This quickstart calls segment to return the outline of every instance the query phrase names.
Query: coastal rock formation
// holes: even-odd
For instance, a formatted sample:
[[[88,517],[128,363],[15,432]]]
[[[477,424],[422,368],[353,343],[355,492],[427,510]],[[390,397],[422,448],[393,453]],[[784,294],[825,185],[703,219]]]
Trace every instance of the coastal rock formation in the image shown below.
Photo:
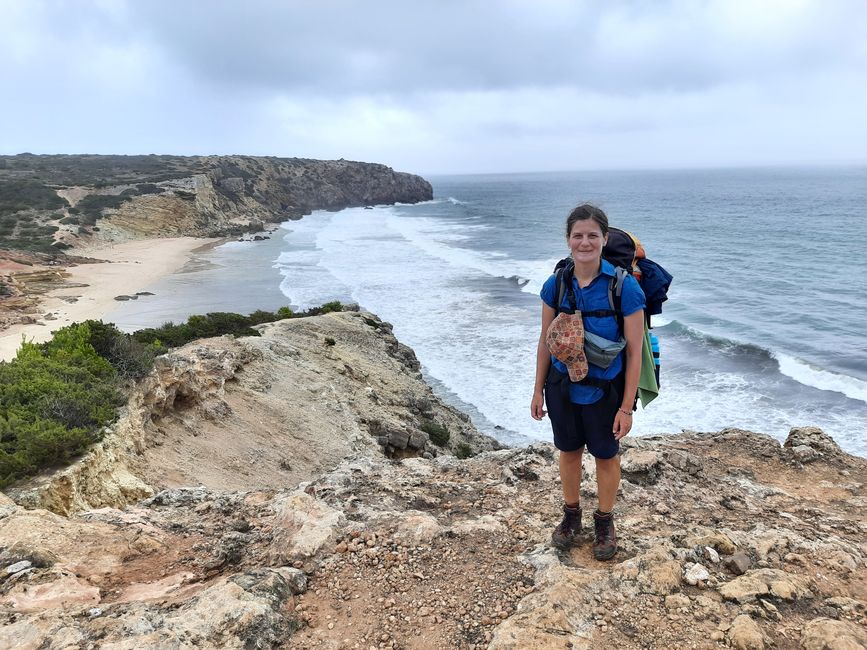
[[[592,559],[589,510],[595,505],[592,461],[585,459],[582,493],[586,524],[578,546],[564,553],[548,543],[561,509],[555,448],[545,442],[518,449],[497,449],[456,412],[439,402],[421,380],[416,359],[372,313],[346,312],[263,325],[262,338],[212,339],[188,345],[165,358],[103,443],[70,470],[0,500],[0,647],[41,648],[427,648],[547,649],[552,648],[867,648],[867,461],[845,454],[818,428],[793,429],[785,446],[763,434],[739,430],[624,439],[623,478],[617,511],[620,552],[607,564]],[[473,455],[463,461],[430,442],[431,420],[450,430],[449,449],[468,444]],[[429,438],[417,449],[408,442],[421,431]]]
[[[208,171],[187,177],[157,183],[160,193],[135,196],[115,209],[106,211],[106,216],[100,223],[99,238],[122,237],[127,234],[139,237],[192,235],[206,237],[263,230],[266,224],[295,219],[316,209],[337,210],[354,206],[417,202],[432,199],[432,186],[419,176],[395,171],[383,165],[341,160],[337,161],[223,156],[197,159]]]
[[[298,484],[334,467],[344,456],[363,451],[395,458],[460,451],[467,454],[500,447],[493,439],[478,433],[467,417],[441,402],[423,381],[414,352],[394,338],[390,326],[371,313],[347,311],[259,325],[260,337],[202,339],[158,358],[155,370],[131,395],[124,414],[84,458],[62,471],[35,479],[9,493],[22,504],[66,514],[99,507],[122,507],[166,488],[197,485],[219,490],[279,488]]]
[[[432,185],[419,176],[395,171],[385,165],[342,160],[330,161],[293,158],[234,156],[183,157],[173,156],[38,156],[25,154],[0,157],[0,330],[12,324],[32,322],[40,292],[30,290],[23,277],[29,273],[58,279],[50,288],[62,288],[64,276],[53,268],[85,261],[70,254],[74,248],[102,246],[133,239],[186,236],[221,237],[258,233],[273,224],[297,218],[316,209],[335,210],[355,206],[418,202],[432,199]]]
[[[80,646],[159,648],[183,642],[202,647],[405,648],[786,648],[862,648],[866,640],[865,461],[840,453],[803,466],[787,449],[759,434],[729,429],[715,434],[690,433],[627,441],[625,455],[646,451],[659,456],[658,480],[651,486],[635,475],[625,477],[617,515],[622,549],[611,563],[593,560],[586,531],[579,546],[566,553],[549,546],[549,534],[560,515],[555,450],[548,444],[483,453],[464,461],[445,455],[389,460],[364,448],[318,479],[284,490],[221,491],[202,487],[173,488],[124,509],[102,508],[65,518],[43,510],[26,510],[7,500],[0,506],[0,595],[0,645],[26,648]],[[689,473],[678,460],[687,455],[700,460],[701,470]],[[586,481],[582,499],[593,504],[592,484]],[[747,566],[741,576],[732,559],[740,554]],[[704,568],[695,584],[688,577],[697,564]]]
[[[180,157],[176,156],[36,156],[24,154],[16,156],[0,156],[0,199],[5,197],[0,236],[0,248],[43,250],[46,233],[51,230],[55,248],[59,250],[97,240],[184,235],[206,237],[260,231],[268,224],[298,218],[316,209],[335,210],[353,206],[418,202],[432,199],[432,186],[420,176],[399,172],[380,164],[341,160],[331,161],[294,158],[239,156]]]

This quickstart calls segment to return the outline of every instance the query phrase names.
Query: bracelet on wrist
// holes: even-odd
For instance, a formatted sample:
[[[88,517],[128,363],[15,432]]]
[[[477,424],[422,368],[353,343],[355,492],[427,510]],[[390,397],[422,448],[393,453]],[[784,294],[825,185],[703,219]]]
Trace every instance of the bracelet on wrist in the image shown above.
[[[627,411],[621,408],[618,408],[618,412],[619,411],[625,415],[630,416],[632,416],[634,412],[635,411]]]

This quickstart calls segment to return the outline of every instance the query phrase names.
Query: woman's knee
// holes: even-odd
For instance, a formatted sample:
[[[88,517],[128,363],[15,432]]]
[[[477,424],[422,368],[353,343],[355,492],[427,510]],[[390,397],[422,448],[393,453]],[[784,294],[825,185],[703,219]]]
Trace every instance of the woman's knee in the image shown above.
[[[583,448],[578,450],[568,451],[560,451],[560,462],[566,464],[579,464],[582,462]]]
[[[620,456],[615,454],[612,458],[595,458],[597,472],[602,471],[612,471],[620,468]]]

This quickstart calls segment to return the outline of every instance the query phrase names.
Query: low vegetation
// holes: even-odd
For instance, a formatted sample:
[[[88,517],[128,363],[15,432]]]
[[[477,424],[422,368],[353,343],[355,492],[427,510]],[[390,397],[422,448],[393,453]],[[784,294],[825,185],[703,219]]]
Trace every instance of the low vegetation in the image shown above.
[[[53,251],[53,235],[57,227],[46,222],[51,219],[60,217],[62,212],[54,212],[67,205],[66,201],[58,196],[55,190],[36,180],[24,179],[0,179],[0,248],[46,252]]]
[[[188,176],[206,171],[206,164],[200,159],[187,157],[160,155],[38,155],[25,153],[12,156],[0,156],[0,180],[7,178],[24,178],[56,185],[102,187],[127,183],[154,183]]]
[[[13,361],[0,363],[0,488],[47,468],[65,463],[102,438],[103,428],[117,417],[117,409],[126,399],[124,387],[151,372],[156,356],[171,348],[199,338],[229,334],[235,336],[260,335],[253,325],[289,318],[309,316],[342,310],[342,303],[335,301],[297,314],[285,306],[275,312],[257,311],[247,315],[219,312],[190,317],[183,325],[167,324],[160,328],[143,330],[130,334],[122,332],[113,324],[90,320],[63,328],[55,332],[51,341],[41,344],[24,342]]]
[[[469,444],[465,443],[459,443],[455,449],[455,456],[459,459],[466,459],[471,457],[474,455],[472,449]]]
[[[77,324],[58,330],[50,342],[42,344],[23,343],[14,361],[0,364],[0,488],[13,481],[36,473],[41,469],[66,461],[100,439],[103,427],[115,419],[117,407],[125,401],[114,367],[96,352],[90,343],[91,331],[87,324]]]
[[[32,210],[54,210],[68,205],[66,201],[58,196],[55,190],[40,181],[28,179],[19,180],[13,179],[0,179],[0,217],[21,211]]]
[[[432,420],[423,420],[420,426],[421,430],[427,433],[432,443],[440,447],[445,447],[450,439],[450,432],[446,426]]]
[[[222,335],[245,336],[259,336],[259,332],[252,327],[255,325],[290,318],[312,316],[342,310],[344,306],[338,301],[333,301],[297,314],[287,307],[281,307],[276,312],[256,311],[247,316],[235,313],[223,312],[215,312],[202,315],[191,316],[186,323],[175,325],[171,321],[158,328],[150,328],[137,331],[132,335],[138,342],[154,346],[162,352],[171,347],[178,347],[196,339]]]

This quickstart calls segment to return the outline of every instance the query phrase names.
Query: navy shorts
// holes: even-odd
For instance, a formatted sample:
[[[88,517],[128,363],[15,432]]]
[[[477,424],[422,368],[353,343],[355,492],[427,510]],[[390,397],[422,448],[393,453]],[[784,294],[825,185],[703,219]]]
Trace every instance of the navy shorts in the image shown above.
[[[619,452],[619,442],[614,438],[613,427],[616,414],[621,402],[623,387],[623,373],[607,385],[603,397],[593,404],[574,404],[569,397],[569,376],[558,371],[551,365],[545,384],[545,400],[554,435],[554,444],[560,451],[579,451],[586,445],[589,452],[596,458],[607,459],[614,457]]]

